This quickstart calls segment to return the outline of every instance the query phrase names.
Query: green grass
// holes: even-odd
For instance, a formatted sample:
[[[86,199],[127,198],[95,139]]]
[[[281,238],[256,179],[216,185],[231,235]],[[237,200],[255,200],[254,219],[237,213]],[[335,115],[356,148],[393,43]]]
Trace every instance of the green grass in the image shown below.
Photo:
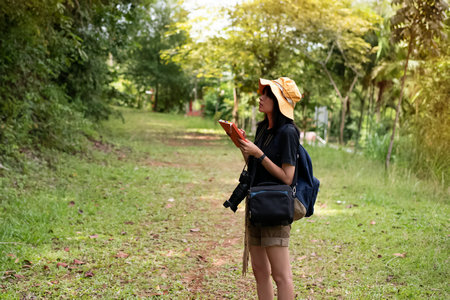
[[[243,207],[235,214],[221,206],[237,184],[237,178],[243,166],[241,154],[227,138],[220,127],[210,120],[129,110],[123,110],[126,122],[117,119],[106,122],[87,152],[73,155],[54,153],[51,168],[37,158],[30,158],[26,175],[3,171],[0,183],[0,298],[10,299],[31,298],[80,298],[251,299],[256,297],[253,276],[241,277],[241,260],[243,233]],[[428,182],[420,181],[406,171],[395,168],[387,175],[382,165],[359,156],[328,148],[308,147],[314,166],[315,175],[322,181],[314,217],[293,223],[290,248],[296,292],[299,298],[325,299],[330,298],[361,299],[388,298],[449,298],[448,278],[449,238],[449,194]],[[57,266],[65,262],[67,267]]]

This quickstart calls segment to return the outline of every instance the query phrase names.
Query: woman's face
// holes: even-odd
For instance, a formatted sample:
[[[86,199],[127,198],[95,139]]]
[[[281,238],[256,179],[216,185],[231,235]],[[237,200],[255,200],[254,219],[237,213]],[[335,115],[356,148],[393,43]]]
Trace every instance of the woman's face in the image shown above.
[[[274,101],[267,95],[267,89],[264,89],[263,94],[260,96],[259,101],[259,111],[263,113],[270,114],[273,112],[274,105]]]

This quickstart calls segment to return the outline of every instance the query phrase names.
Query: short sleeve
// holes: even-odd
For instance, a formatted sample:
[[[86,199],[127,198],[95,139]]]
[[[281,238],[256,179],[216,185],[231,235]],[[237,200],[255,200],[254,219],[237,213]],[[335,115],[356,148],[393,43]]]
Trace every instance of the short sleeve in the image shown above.
[[[281,163],[286,163],[292,165],[296,165],[297,152],[299,145],[299,136],[294,126],[290,125],[285,127],[280,133]]]

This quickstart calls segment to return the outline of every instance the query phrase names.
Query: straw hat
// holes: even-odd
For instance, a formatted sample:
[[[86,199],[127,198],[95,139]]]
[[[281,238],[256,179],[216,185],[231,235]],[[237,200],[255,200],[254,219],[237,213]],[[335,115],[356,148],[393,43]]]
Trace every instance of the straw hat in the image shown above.
[[[265,86],[270,86],[270,87],[278,102],[281,113],[285,116],[293,120],[294,120],[294,110],[295,104],[301,100],[302,96],[298,89],[296,83],[291,79],[287,77],[281,77],[275,80],[259,79],[259,93],[262,94]]]

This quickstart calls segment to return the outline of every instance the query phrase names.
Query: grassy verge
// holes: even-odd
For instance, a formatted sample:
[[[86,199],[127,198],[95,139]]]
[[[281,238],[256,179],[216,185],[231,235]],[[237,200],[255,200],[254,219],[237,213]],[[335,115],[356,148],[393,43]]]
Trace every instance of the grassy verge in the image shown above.
[[[28,175],[4,173],[0,180],[0,298],[68,298],[79,297],[92,298],[245,299],[255,299],[254,282],[251,274],[246,277],[241,277],[241,257],[243,233],[243,208],[235,214],[221,206],[234,188],[243,165],[240,153],[224,135],[220,127],[207,120],[125,110],[125,123],[115,119],[107,122],[101,130],[102,137],[92,141],[89,153],[76,156],[57,154],[52,168],[43,168],[40,162],[31,160]],[[398,170],[385,175],[382,165],[351,154],[327,148],[308,148],[313,160],[316,176],[322,181],[315,216],[294,223],[292,229],[291,252],[296,292],[299,298],[344,298],[348,299],[395,298],[449,298],[449,290],[447,282],[449,249],[448,205],[449,195]]]

